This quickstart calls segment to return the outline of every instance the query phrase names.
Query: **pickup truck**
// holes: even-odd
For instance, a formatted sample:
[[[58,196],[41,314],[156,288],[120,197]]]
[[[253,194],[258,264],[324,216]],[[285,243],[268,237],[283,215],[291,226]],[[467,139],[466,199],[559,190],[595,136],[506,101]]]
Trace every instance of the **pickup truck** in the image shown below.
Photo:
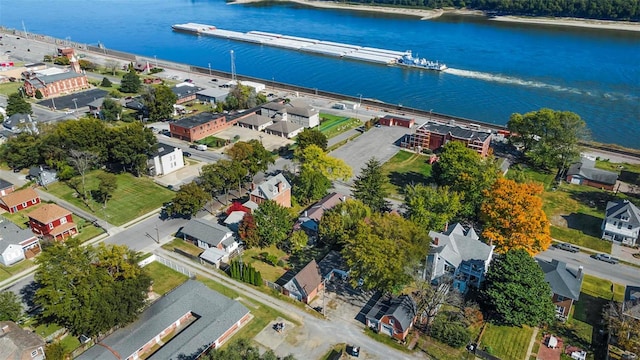
[[[594,257],[595,259],[610,263],[611,264],[617,264],[619,261],[619,259],[611,257],[610,255],[606,254],[596,254]]]
[[[554,246],[559,249],[575,253],[579,252],[580,250],[578,247],[568,243],[556,243]]]

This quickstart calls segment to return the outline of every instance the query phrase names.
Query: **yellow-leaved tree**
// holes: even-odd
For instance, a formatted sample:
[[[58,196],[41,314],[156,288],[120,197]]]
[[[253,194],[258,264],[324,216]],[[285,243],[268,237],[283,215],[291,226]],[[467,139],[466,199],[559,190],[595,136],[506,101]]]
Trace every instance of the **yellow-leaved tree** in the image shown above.
[[[535,183],[520,183],[500,177],[490,189],[485,191],[485,199],[481,206],[481,218],[484,224],[483,236],[487,241],[491,241],[496,247],[496,252],[503,253],[511,249],[524,249],[532,256],[547,249],[551,245],[550,224],[542,208],[542,200],[539,195],[543,192],[542,186]]]

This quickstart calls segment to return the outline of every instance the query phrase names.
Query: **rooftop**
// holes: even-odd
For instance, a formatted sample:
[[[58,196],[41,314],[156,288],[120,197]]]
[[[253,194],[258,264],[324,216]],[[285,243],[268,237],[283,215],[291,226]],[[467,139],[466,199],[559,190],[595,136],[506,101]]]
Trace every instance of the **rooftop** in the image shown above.
[[[467,230],[460,224],[456,223],[448,227],[447,231],[440,233],[430,230],[429,235],[433,240],[433,246],[432,253],[438,253],[448,262],[457,267],[464,261],[478,260],[487,261],[491,256],[494,247],[479,240],[478,236],[472,227]]]
[[[155,156],[160,156],[160,157],[173,153],[176,149],[178,147],[164,143],[160,143],[159,141],[156,146],[156,151]]]
[[[16,206],[27,202],[33,199],[40,198],[36,192],[33,188],[29,187],[22,190],[18,190],[10,193],[0,198],[0,201],[5,204],[9,209]]]
[[[320,268],[314,259],[310,261],[307,265],[294,276],[295,281],[297,282],[300,288],[304,291],[305,295],[307,295],[313,290],[317,288],[322,282],[322,277],[320,272]]]
[[[184,128],[193,128],[207,123],[218,119],[225,116],[224,115],[207,112],[203,112],[190,116],[186,117],[175,122],[174,125]]]
[[[178,97],[178,99],[184,98],[189,96],[194,95],[200,91],[205,90],[192,84],[185,82],[183,82],[172,87],[171,89],[174,94]]]
[[[627,219],[626,222],[633,227],[637,227],[640,226],[640,209],[634,204],[628,200],[624,199],[626,200],[611,201],[607,203],[606,211],[606,215],[605,215],[607,219],[616,219],[621,220],[623,217]]]
[[[545,275],[545,280],[550,286],[554,294],[560,295],[566,298],[570,298],[578,301],[582,284],[583,276],[580,270],[573,272],[567,268],[567,263],[553,259],[551,262],[539,259],[535,259]]]
[[[26,240],[36,237],[30,229],[22,229],[12,222],[0,215],[0,253],[4,252],[5,248],[6,250],[9,245],[19,245]]]
[[[3,179],[0,179],[0,189],[5,189],[13,187],[14,185],[10,182]]]
[[[256,187],[251,193],[252,195],[257,196],[264,199],[271,200],[278,196],[278,195],[286,190],[291,188],[291,186],[282,173],[280,173],[268,179]],[[279,191],[278,184],[282,184],[282,191]]]
[[[212,246],[217,247],[223,240],[232,235],[232,231],[226,227],[205,219],[193,218],[180,230],[180,233],[192,238],[199,240]]]
[[[573,163],[567,171],[567,176],[578,175],[587,179],[590,180],[605,184],[614,185],[618,178],[618,174],[614,172],[609,171],[595,168],[595,160],[588,157],[582,157],[580,162]]]
[[[625,289],[625,294],[623,306],[623,313],[636,319],[640,320],[640,287],[627,285]]]
[[[267,127],[268,130],[278,132],[284,134],[289,134],[303,128],[303,126],[286,121],[278,121],[273,124]]]
[[[27,215],[28,217],[37,221],[43,224],[47,224],[51,222],[72,213],[68,210],[56,204],[44,204]]]
[[[396,298],[385,296],[381,297],[365,316],[368,318],[378,320],[382,319],[383,316],[393,316],[399,323],[401,330],[404,331],[410,327],[417,312],[417,306],[411,297],[407,295],[402,295]]]
[[[449,134],[453,137],[460,139],[469,140],[478,140],[483,142],[492,135],[487,131],[483,131],[462,126],[458,125],[451,125],[439,123],[431,122],[426,122],[418,127],[415,131],[419,131],[423,130],[442,135],[446,135]]]

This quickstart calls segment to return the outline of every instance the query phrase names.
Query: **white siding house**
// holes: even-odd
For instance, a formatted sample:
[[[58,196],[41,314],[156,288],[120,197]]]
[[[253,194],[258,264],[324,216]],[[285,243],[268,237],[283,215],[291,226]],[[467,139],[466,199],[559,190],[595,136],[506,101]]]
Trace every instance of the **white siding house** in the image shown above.
[[[621,200],[614,202],[608,202],[605,217],[601,226],[602,232],[602,239],[618,242],[625,245],[633,246],[638,244],[638,240],[640,236],[640,209],[628,200]]]
[[[159,143],[157,146],[157,152],[149,161],[149,173],[153,176],[158,176],[165,175],[182,168],[185,166],[182,149],[167,144]]]

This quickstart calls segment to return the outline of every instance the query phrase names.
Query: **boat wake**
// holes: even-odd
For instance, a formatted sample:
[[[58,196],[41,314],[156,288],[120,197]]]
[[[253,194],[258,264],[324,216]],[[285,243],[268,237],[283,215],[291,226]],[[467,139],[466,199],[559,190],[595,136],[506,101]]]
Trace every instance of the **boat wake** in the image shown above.
[[[636,97],[627,94],[609,93],[602,94],[597,91],[591,91],[551,84],[533,80],[528,80],[512,77],[482,72],[472,71],[452,68],[448,68],[442,72],[454,75],[464,77],[499,83],[517,85],[534,88],[547,89],[559,92],[565,92],[596,97],[603,97],[610,100],[631,100]]]

